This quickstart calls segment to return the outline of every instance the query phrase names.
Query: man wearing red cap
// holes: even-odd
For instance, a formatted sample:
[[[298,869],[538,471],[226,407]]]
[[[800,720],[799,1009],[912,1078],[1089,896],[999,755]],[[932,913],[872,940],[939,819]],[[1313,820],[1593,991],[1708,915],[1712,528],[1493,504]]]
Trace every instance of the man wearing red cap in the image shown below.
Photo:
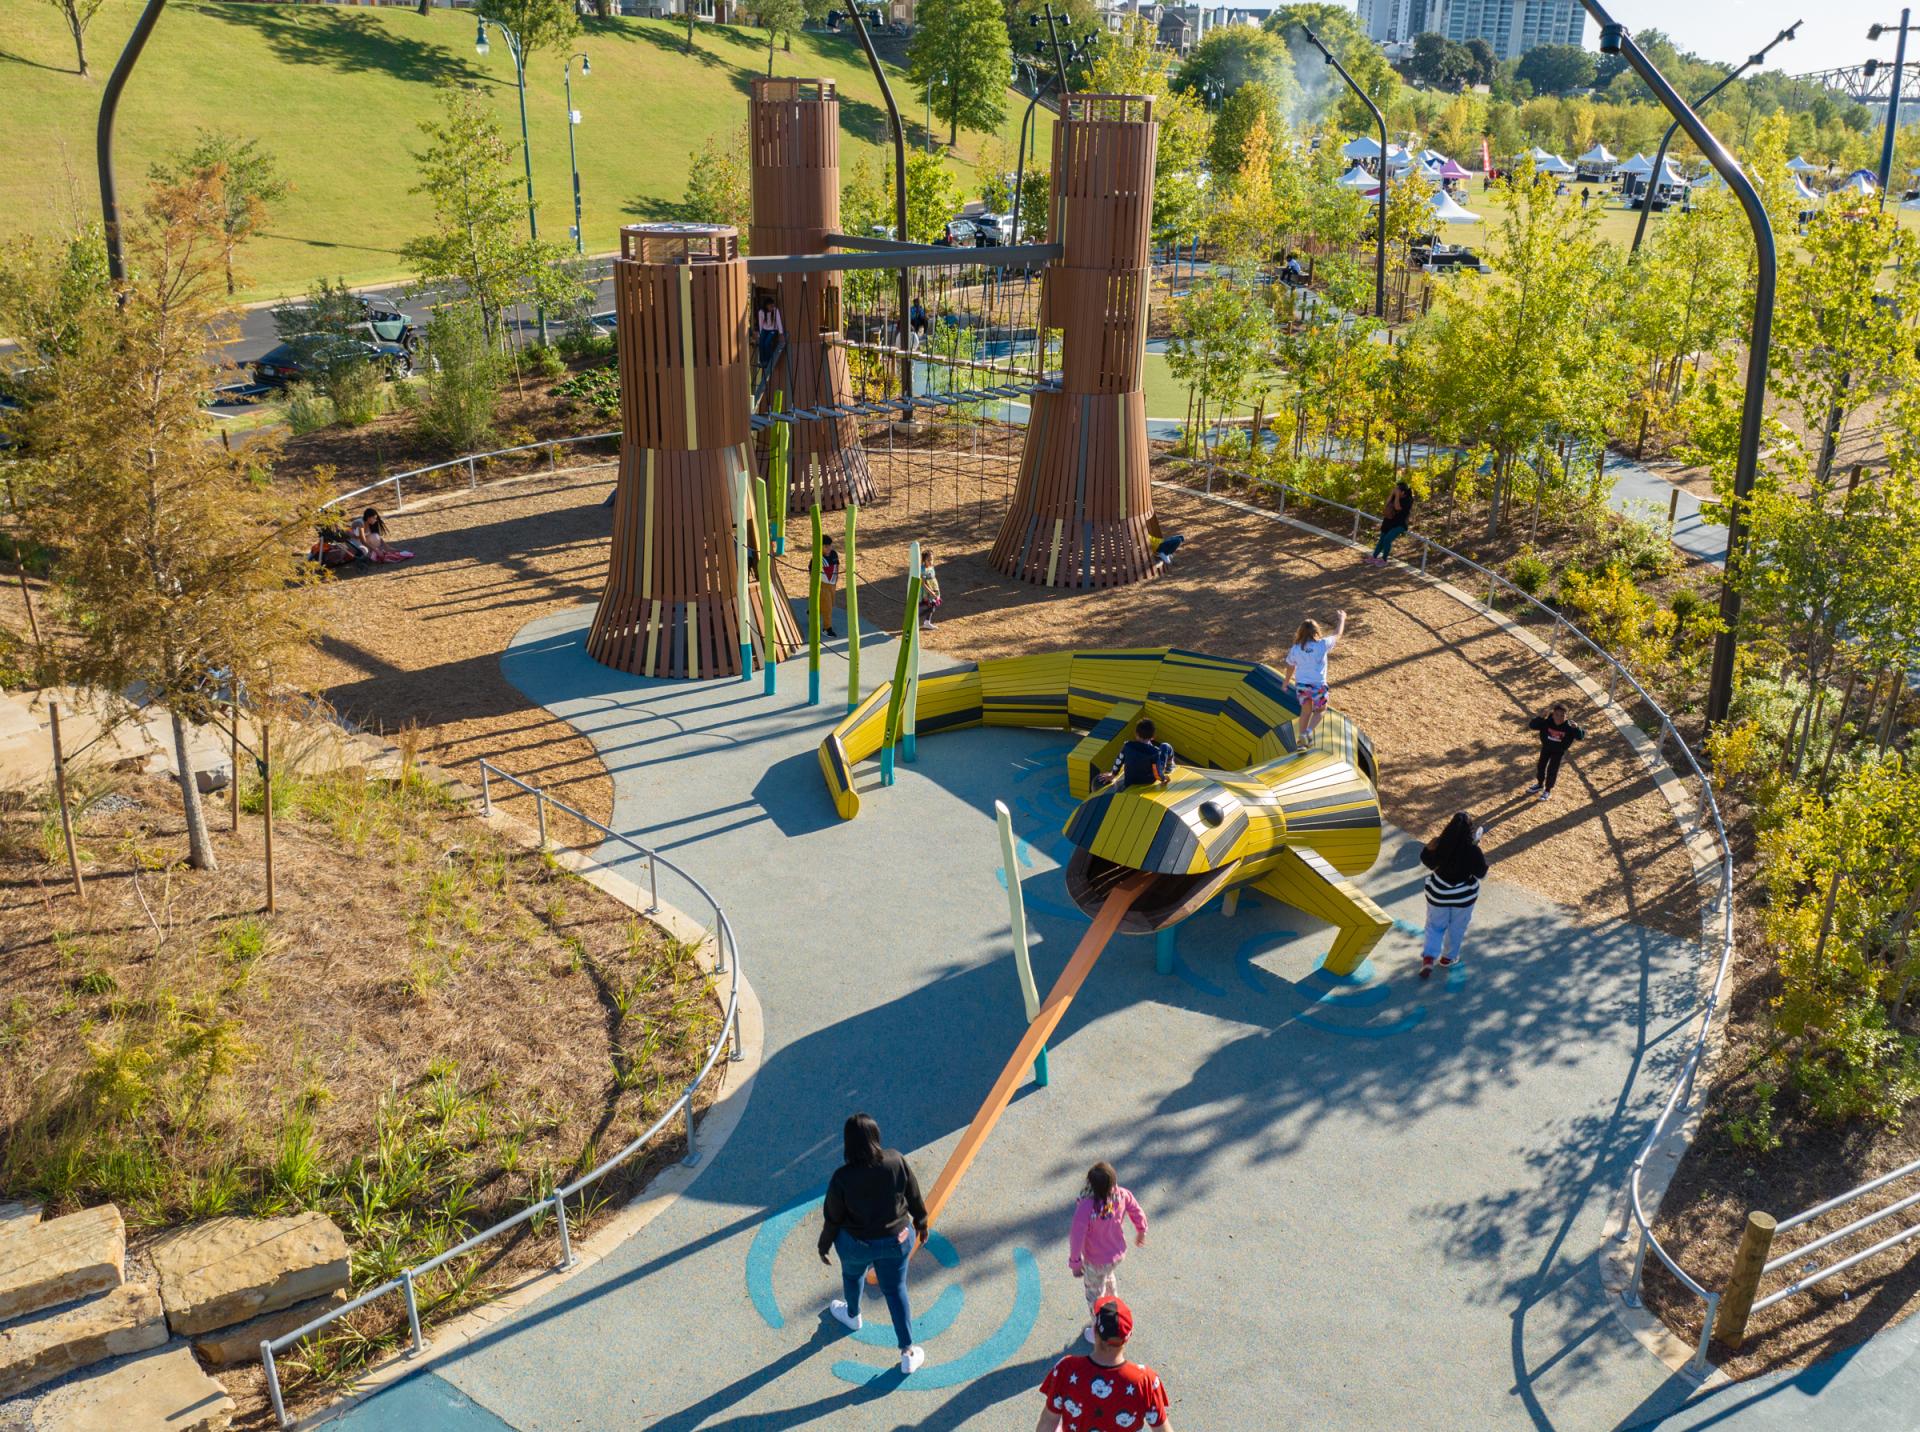
[[[1054,1365],[1041,1386],[1046,1403],[1035,1428],[1038,1432],[1170,1432],[1167,1395],[1160,1379],[1150,1367],[1127,1361],[1123,1348],[1132,1331],[1132,1315],[1126,1303],[1113,1296],[1098,1302],[1091,1318],[1096,1341],[1091,1354],[1069,1354]]]

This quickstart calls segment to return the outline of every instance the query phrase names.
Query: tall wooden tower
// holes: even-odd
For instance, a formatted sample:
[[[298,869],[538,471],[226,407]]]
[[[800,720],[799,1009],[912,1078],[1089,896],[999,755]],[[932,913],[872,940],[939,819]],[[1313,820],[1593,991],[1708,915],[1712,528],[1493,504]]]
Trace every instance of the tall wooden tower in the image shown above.
[[[756,254],[823,255],[840,224],[838,100],[833,80],[760,77],[751,81],[750,124],[752,202],[751,249]],[[835,341],[841,337],[843,280],[838,270],[768,275],[757,281],[776,298],[785,328],[787,349],[773,373],[772,386],[784,391],[788,411],[853,404],[846,350]],[[790,454],[789,511],[802,510],[815,499],[813,467],[818,458],[820,504],[829,511],[872,499],[874,488],[854,417],[823,418],[793,425]]]
[[[1117,586],[1143,580],[1154,573],[1149,525],[1152,517],[1142,380],[1148,302],[1150,225],[1157,129],[1148,97],[1070,93],[1054,130],[1050,238],[1064,250],[1043,276],[1041,327],[1062,330],[1061,390],[1034,395],[1014,496],[989,558],[998,570],[1026,582],[1069,588]]]
[[[764,662],[768,646],[756,573],[748,573],[747,635],[742,635],[736,522],[745,502],[750,547],[765,551],[764,527],[752,505],[752,449],[749,417],[748,279],[735,228],[721,225],[647,224],[624,227],[614,272],[623,430],[607,581],[586,645],[597,661],[640,676],[702,678],[741,674],[742,641]],[[780,660],[799,647],[798,626],[775,578],[773,653]]]

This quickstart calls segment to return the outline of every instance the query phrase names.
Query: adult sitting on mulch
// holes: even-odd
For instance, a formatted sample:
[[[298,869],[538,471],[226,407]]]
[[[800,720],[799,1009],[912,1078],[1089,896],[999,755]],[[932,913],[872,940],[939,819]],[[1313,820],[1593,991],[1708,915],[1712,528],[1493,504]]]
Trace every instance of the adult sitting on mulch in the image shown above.
[[[352,531],[359,544],[365,551],[367,560],[378,563],[400,562],[413,559],[412,551],[391,548],[386,541],[387,526],[376,508],[369,506],[352,524]]]

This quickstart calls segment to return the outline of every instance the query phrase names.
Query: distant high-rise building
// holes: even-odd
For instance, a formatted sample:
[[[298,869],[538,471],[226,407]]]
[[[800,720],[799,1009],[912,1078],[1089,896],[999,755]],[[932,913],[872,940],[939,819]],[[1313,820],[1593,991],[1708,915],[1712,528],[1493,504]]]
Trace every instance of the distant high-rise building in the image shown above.
[[[1357,17],[1362,27],[1371,39],[1383,45],[1408,41],[1416,34],[1437,28],[1438,13],[1444,6],[1447,0],[1357,0]]]
[[[1537,46],[1559,44],[1582,45],[1587,14],[1579,0],[1429,0],[1425,26],[1461,43],[1478,37],[1487,40],[1500,60],[1514,59]],[[1376,5],[1402,3],[1406,0],[1371,0]]]

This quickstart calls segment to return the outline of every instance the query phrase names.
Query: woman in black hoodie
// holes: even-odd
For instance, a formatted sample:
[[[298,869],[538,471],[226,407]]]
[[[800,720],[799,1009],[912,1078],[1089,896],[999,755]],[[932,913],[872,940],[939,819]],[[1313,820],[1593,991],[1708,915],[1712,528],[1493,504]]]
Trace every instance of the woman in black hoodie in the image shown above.
[[[1473,914],[1481,880],[1488,872],[1488,862],[1479,845],[1480,832],[1466,812],[1455,813],[1441,833],[1421,850],[1420,862],[1431,871],[1425,883],[1428,912],[1420,977],[1428,979],[1436,962],[1443,968],[1459,964],[1465,934]]]
[[[843,1164],[831,1177],[826,1194],[818,1250],[822,1263],[830,1263],[829,1249],[839,1252],[845,1297],[829,1304],[833,1317],[851,1330],[859,1331],[862,1278],[871,1267],[888,1308],[899,1345],[901,1373],[910,1375],[924,1363],[924,1352],[912,1342],[906,1268],[913,1250],[928,1237],[928,1216],[917,1180],[899,1151],[883,1147],[876,1120],[863,1112],[847,1118],[843,1131]]]

